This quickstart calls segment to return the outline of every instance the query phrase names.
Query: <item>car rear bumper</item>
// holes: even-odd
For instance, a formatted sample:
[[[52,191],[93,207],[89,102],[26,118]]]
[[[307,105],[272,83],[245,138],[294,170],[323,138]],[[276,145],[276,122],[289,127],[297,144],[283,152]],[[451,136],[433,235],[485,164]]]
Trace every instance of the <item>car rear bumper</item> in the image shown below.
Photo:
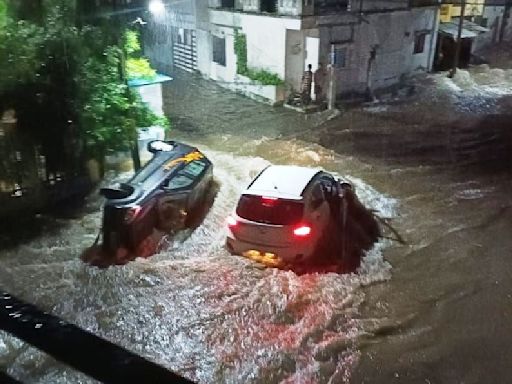
[[[271,246],[255,243],[240,240],[228,233],[226,240],[226,247],[230,253],[238,255],[244,255],[251,251],[257,251],[263,254],[268,253],[276,255],[280,260],[286,263],[290,263],[303,262],[311,258],[313,251],[312,247],[308,246],[282,246],[284,247],[276,246]]]

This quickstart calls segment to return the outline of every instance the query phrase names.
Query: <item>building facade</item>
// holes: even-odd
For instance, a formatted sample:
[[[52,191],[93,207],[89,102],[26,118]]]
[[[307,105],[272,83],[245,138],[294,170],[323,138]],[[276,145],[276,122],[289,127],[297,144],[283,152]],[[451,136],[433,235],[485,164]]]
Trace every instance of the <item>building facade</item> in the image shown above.
[[[340,98],[371,93],[398,85],[403,78],[413,73],[432,70],[439,19],[439,5],[437,0],[215,0],[204,1],[194,0],[192,9],[177,11],[176,6],[172,6],[173,12],[181,17],[167,15],[159,20],[162,26],[153,32],[147,53],[158,68],[160,63],[171,62],[170,54],[174,65],[180,67],[175,59],[183,47],[177,44],[176,34],[187,45],[195,45],[195,63],[191,68],[229,88],[249,94],[254,94],[272,102],[282,101],[289,95],[300,90],[302,76],[309,63],[316,70],[319,64],[332,67],[323,91],[330,89],[332,97]],[[273,84],[263,85],[253,80],[255,72],[265,79],[271,77]],[[280,79],[282,84],[276,85],[275,79]],[[187,41],[187,32],[191,37]]]

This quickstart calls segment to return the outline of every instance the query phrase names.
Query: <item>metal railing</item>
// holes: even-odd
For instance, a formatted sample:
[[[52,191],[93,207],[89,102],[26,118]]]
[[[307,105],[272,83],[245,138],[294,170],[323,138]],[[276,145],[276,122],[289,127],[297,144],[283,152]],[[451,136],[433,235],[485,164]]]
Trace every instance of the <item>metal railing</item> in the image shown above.
[[[191,383],[193,382],[153,362],[48,313],[42,311],[33,305],[25,303],[0,289],[0,329],[9,333],[90,377],[105,383],[150,383],[154,384],[165,383]],[[5,374],[0,372],[0,383],[17,383],[17,381]]]

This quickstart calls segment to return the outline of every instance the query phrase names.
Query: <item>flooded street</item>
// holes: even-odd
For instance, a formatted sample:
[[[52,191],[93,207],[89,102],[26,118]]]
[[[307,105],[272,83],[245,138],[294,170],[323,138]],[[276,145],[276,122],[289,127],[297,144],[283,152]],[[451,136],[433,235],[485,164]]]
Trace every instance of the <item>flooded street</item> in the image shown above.
[[[350,383],[494,383],[508,382],[512,369],[512,261],[512,182],[506,149],[496,160],[503,166],[455,161],[451,145],[441,145],[425,129],[392,131],[382,120],[403,128],[399,121],[363,113],[373,126],[367,126],[355,111],[321,125],[322,119],[260,104],[195,77],[182,75],[164,88],[166,111],[173,122],[172,138],[197,145],[214,162],[214,175],[221,188],[203,224],[191,233],[183,233],[168,244],[167,250],[148,259],[139,259],[125,266],[100,269],[83,264],[79,253],[94,241],[101,221],[100,199],[90,197],[88,213],[73,219],[59,219],[48,234],[0,253],[0,281],[3,288],[63,318],[161,364],[193,380],[204,383]],[[365,257],[360,275],[314,274],[298,276],[292,272],[258,268],[253,262],[229,255],[224,249],[226,216],[231,212],[242,189],[268,163],[317,166],[352,181],[362,202],[389,219],[408,243],[404,246],[383,239]],[[93,381],[7,335],[0,333],[0,369],[27,383],[88,383]],[[429,139],[424,146],[418,143],[418,137]],[[439,129],[437,137],[445,137],[445,131]]]

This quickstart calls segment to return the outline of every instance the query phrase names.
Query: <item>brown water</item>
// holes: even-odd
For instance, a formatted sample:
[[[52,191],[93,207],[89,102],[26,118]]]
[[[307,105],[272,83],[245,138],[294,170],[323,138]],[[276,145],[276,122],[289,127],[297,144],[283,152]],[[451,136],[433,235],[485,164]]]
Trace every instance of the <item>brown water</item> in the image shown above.
[[[317,119],[259,104],[191,76],[171,83],[165,90],[167,112],[173,117],[175,138],[196,144],[213,160],[220,190],[204,224],[192,233],[184,233],[169,243],[167,252],[123,266],[100,270],[83,264],[78,257],[82,249],[93,243],[101,216],[98,210],[75,219],[61,220],[51,233],[0,254],[0,282],[4,288],[79,325],[200,382],[377,383],[401,382],[436,383],[507,382],[511,372],[512,349],[506,347],[512,342],[511,177],[474,166],[463,168],[411,156],[404,162],[400,151],[385,150],[382,141],[366,145],[354,126],[333,122],[331,126],[317,127]],[[222,246],[225,238],[224,222],[242,189],[268,162],[318,166],[352,180],[362,201],[391,219],[409,245],[403,247],[384,240],[366,255],[359,275],[298,275],[273,269],[261,269],[245,259],[229,256]],[[24,381],[34,383],[76,383],[90,380],[6,335],[0,335],[0,369]],[[359,150],[364,145],[373,146],[375,152]],[[333,134],[345,130],[346,140]],[[441,156],[443,149],[436,148],[431,154]],[[100,203],[92,199],[91,207]]]

